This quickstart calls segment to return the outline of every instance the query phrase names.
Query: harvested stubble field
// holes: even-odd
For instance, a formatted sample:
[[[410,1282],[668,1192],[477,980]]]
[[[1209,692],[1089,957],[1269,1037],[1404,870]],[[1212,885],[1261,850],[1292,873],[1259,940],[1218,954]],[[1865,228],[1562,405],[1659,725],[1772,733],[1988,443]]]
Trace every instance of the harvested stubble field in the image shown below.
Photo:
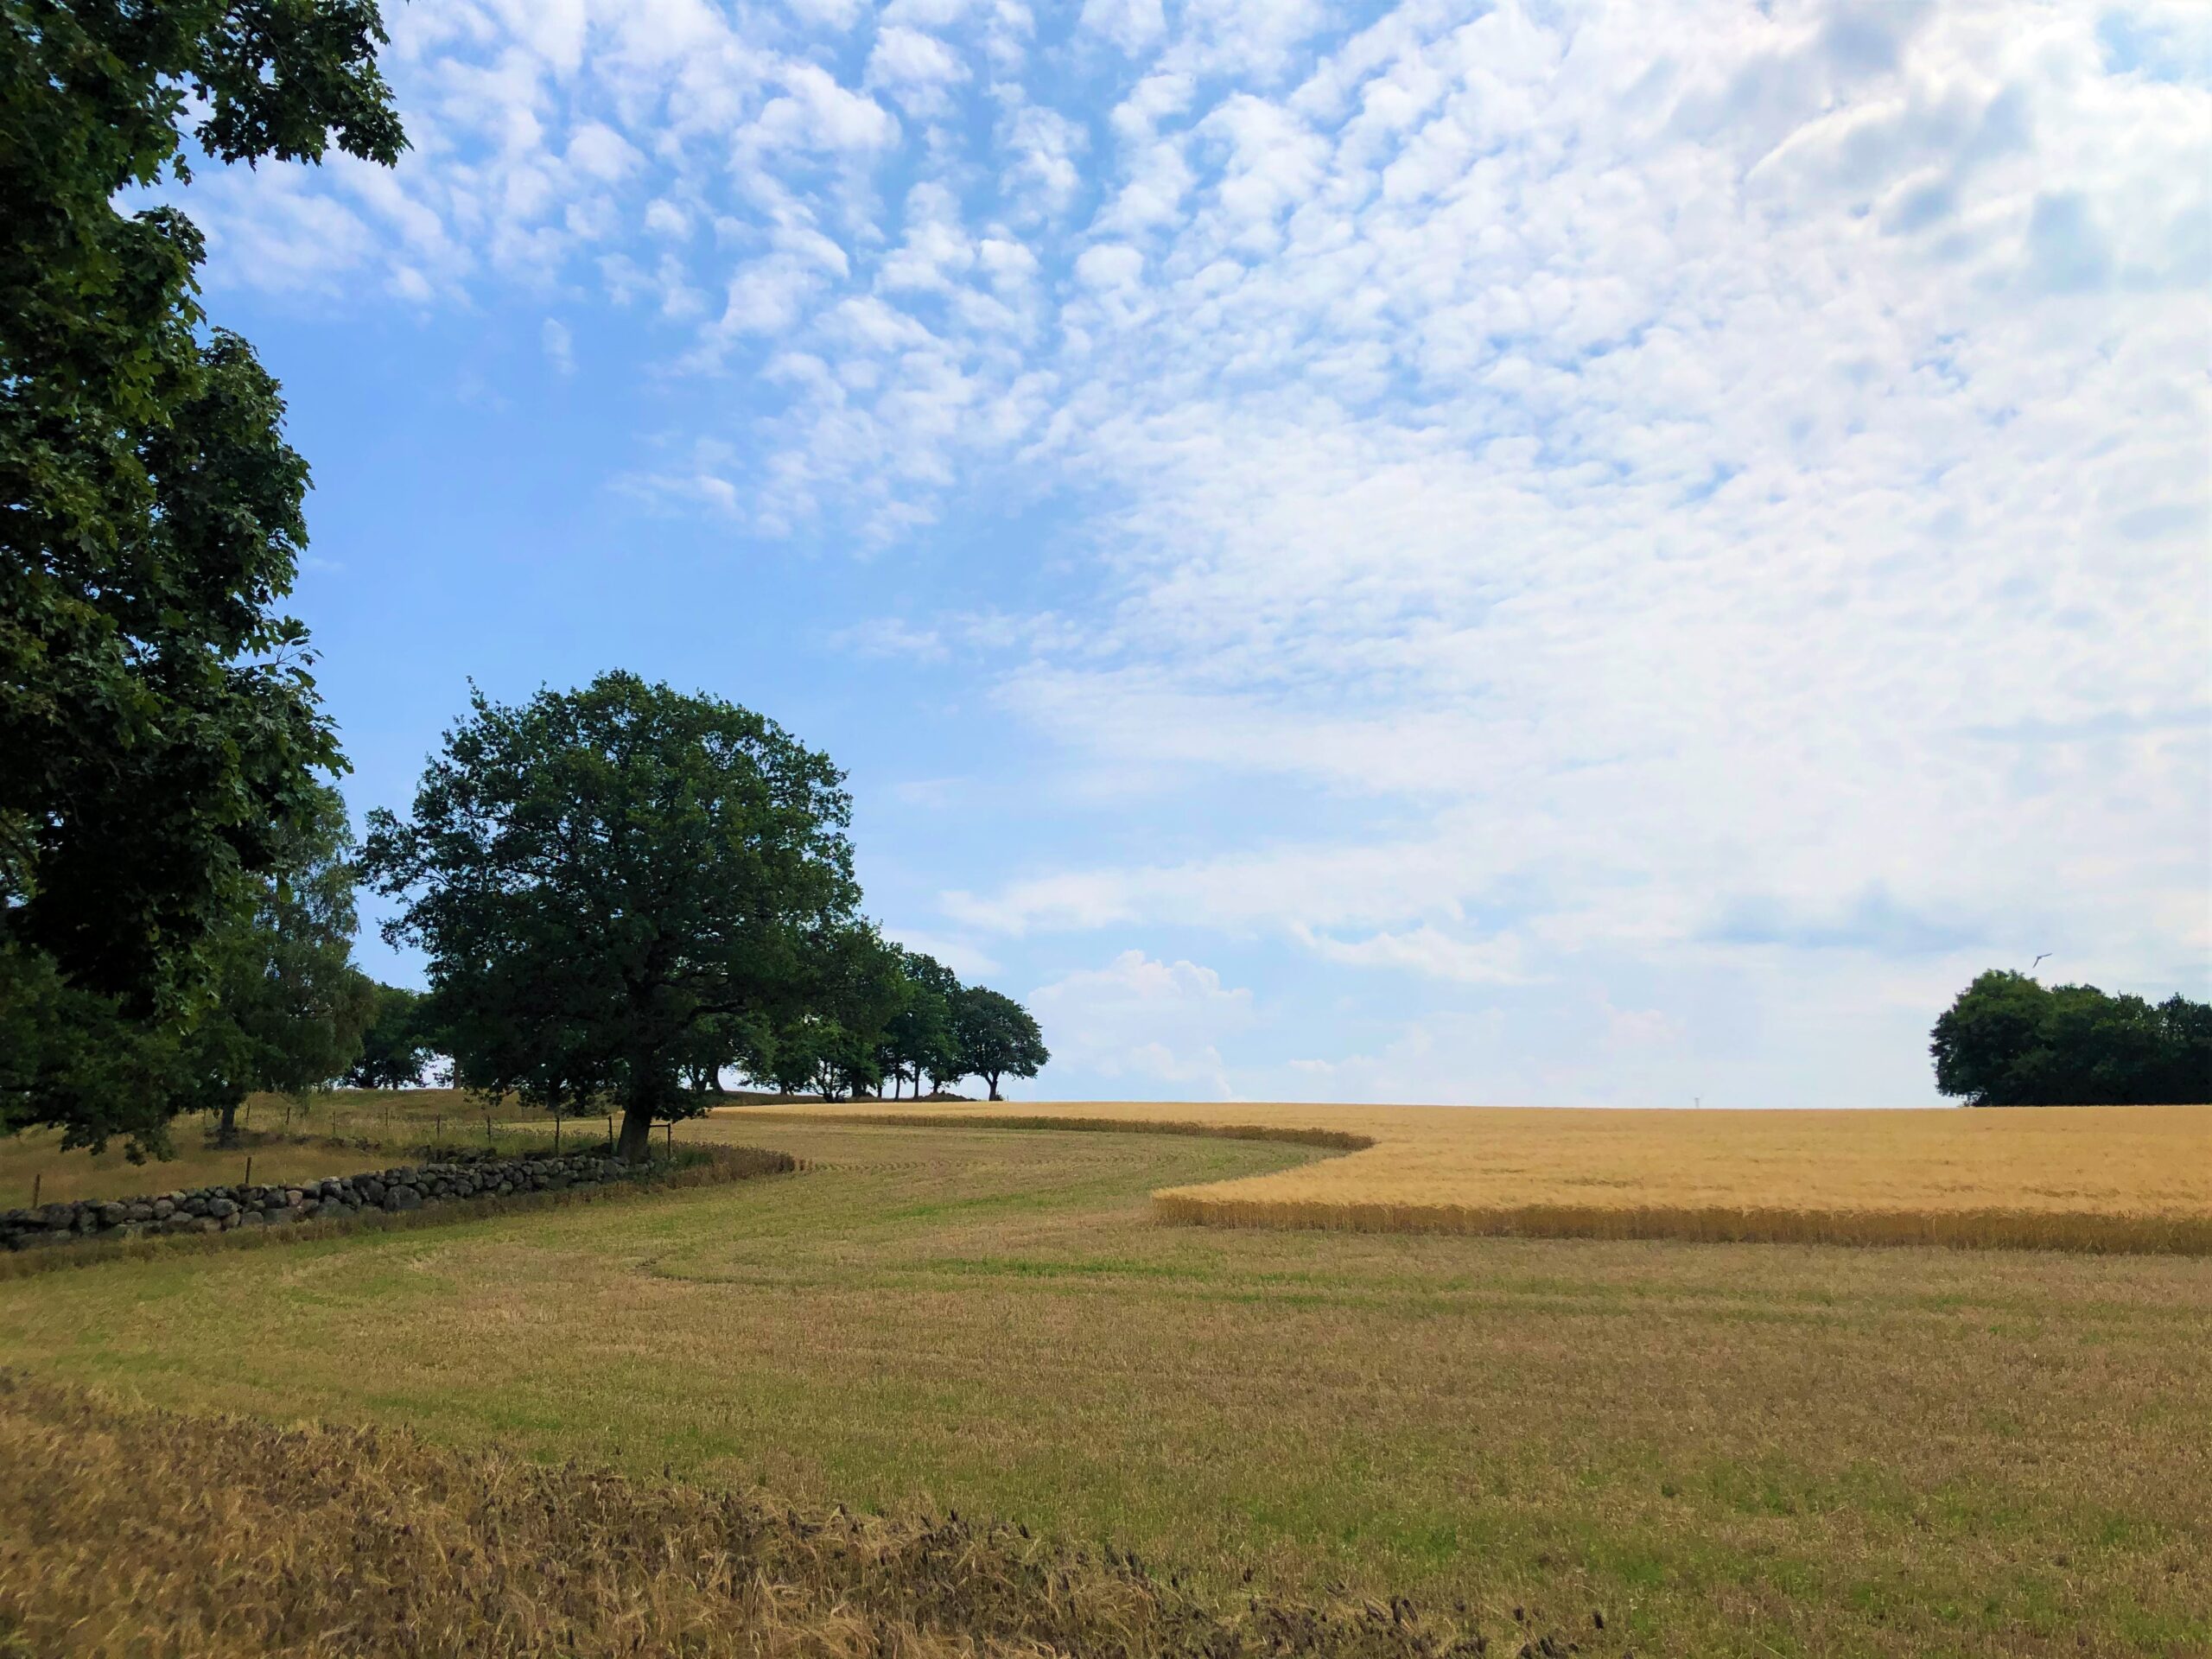
[[[1346,1155],[1261,1177],[1162,1190],[1154,1202],[1162,1219],[1189,1224],[1491,1235],[1966,1246],[2212,1254],[2212,1106],[1866,1111],[1624,1111],[1530,1109],[1086,1103],[1034,1107],[923,1104],[914,1113],[945,1124],[1021,1114],[1032,1123],[1255,1125],[1274,1134],[1360,1138],[1370,1144]],[[896,1121],[880,1102],[836,1109]]]
[[[334,1237],[245,1253],[96,1265],[0,1286],[0,1352],[28,1376],[193,1411],[411,1427],[435,1446],[599,1464],[799,1506],[1000,1517],[1079,1548],[1130,1549],[1232,1610],[1254,1589],[1288,1599],[1407,1595],[1516,1654],[1532,1630],[1608,1655],[2202,1654],[2212,1639],[2212,1261],[2171,1256],[1375,1235],[1159,1226],[1149,1194],[1317,1167],[1323,1149],[1198,1136],[840,1124],[809,1113],[743,1112],[694,1128],[807,1160],[798,1177],[416,1231]],[[18,1494],[49,1512],[121,1501],[59,1477]]]

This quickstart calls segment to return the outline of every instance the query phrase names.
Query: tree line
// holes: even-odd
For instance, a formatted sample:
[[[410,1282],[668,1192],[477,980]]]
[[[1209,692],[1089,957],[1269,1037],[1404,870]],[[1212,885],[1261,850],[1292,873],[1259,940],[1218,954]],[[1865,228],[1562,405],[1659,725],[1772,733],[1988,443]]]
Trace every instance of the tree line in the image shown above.
[[[380,983],[345,1081],[359,1089],[404,1089],[443,1054],[455,1061],[455,1082],[523,1091],[550,1108],[655,1088],[712,1098],[728,1074],[786,1095],[921,1096],[979,1077],[996,1100],[1006,1077],[1034,1077],[1050,1057],[1037,1022],[1020,1004],[880,935],[852,911],[845,798],[834,783],[811,801],[790,783],[790,771],[836,779],[825,763],[752,711],[616,673],[579,692],[543,692],[524,711],[478,703],[468,727],[447,739],[447,757],[469,756],[469,813],[485,812],[488,787],[507,787],[491,824],[458,830],[448,763],[434,766],[411,818],[373,813],[370,870],[404,906],[387,932],[432,952],[429,994]],[[785,820],[769,833],[808,849],[782,861],[762,860],[762,823],[747,817],[744,796],[764,779],[760,749],[782,765],[781,794],[811,821],[794,837]],[[755,743],[702,743],[701,731],[740,732]]]
[[[756,714],[618,675],[510,710],[479,700],[428,772],[410,816],[376,815],[366,848],[356,848],[335,783],[347,767],[316,686],[308,632],[282,610],[306,542],[307,464],[286,441],[281,391],[245,340],[211,324],[197,297],[203,238],[181,211],[118,206],[190,172],[189,147],[215,162],[319,162],[331,150],[389,167],[408,143],[375,60],[386,38],[374,0],[306,0],[276,7],[175,0],[158,6],[9,8],[0,20],[0,1132],[51,1125],[68,1144],[163,1153],[179,1113],[213,1109],[226,1128],[250,1089],[303,1090],[352,1072],[395,1081],[427,1044],[450,1056],[457,1080],[554,1106],[620,1100],[625,1149],[638,1152],[653,1120],[691,1112],[725,1072],[830,1095],[1033,1075],[1047,1057],[1035,1023],[1018,1004],[885,941],[859,912],[842,773]],[[431,988],[419,1001],[369,982],[350,961],[362,877],[401,902],[390,933],[427,950]]]
[[[2046,988],[2026,973],[1993,969],[1980,975],[1937,1020],[1930,1037],[1938,1090],[1976,1106],[2201,1103],[2212,1100],[2212,1006],[2176,995],[2156,1005],[2136,995],[2113,995],[2085,983]]]
[[[729,702],[611,671],[575,692],[543,691],[522,706],[498,706],[479,693],[426,772],[410,814],[372,811],[363,862],[369,880],[397,906],[385,937],[427,953],[430,989],[416,1013],[468,1085],[563,1111],[619,1102],[624,1154],[643,1154],[652,1124],[702,1110],[727,1070],[784,1090],[836,1097],[982,1077],[996,1100],[1003,1077],[1033,1076],[1049,1057],[1035,1021],[1013,998],[961,982],[938,961],[887,942],[860,912],[843,774],[763,715]]]

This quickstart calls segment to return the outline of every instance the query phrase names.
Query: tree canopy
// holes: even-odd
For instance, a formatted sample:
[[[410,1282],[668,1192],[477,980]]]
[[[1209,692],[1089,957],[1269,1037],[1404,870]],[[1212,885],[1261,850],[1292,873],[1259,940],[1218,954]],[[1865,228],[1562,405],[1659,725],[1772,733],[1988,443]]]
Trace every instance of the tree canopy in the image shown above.
[[[911,1084],[918,1096],[925,1077],[935,1086],[964,1075],[953,1009],[963,988],[953,972],[928,954],[899,949],[899,960],[906,992],[883,1028],[876,1065],[882,1077],[892,1084],[894,1096],[902,1084]]]
[[[1050,1058],[1037,1022],[1020,1003],[999,992],[979,987],[964,988],[955,1003],[955,1024],[963,1071],[984,1078],[992,1100],[1001,1099],[1000,1084],[1002,1077],[1033,1077]]]
[[[303,543],[307,466],[284,441],[279,390],[244,340],[206,324],[194,283],[203,242],[188,219],[170,207],[118,211],[119,194],[188,175],[187,138],[218,162],[317,161],[331,148],[389,164],[405,142],[374,60],[382,24],[370,0],[170,0],[156,6],[0,0],[0,1122],[61,1124],[71,1144],[161,1141],[179,1040],[211,994],[219,967],[210,943],[318,813],[316,774],[343,764],[315,690],[302,628],[279,612]]]
[[[607,1096],[622,1104],[621,1156],[644,1157],[654,1122],[692,1115],[702,1103],[683,1083],[716,1038],[741,1030],[792,1030],[810,1014],[835,1020],[836,1003],[821,1000],[859,925],[843,776],[827,759],[752,711],[615,671],[575,692],[543,691],[519,708],[494,705],[480,693],[425,774],[410,817],[372,812],[365,865],[378,890],[401,902],[385,936],[429,954],[427,1016],[444,1035],[461,1082],[563,1109]]]
[[[2176,995],[2156,1006],[2135,995],[2111,995],[2088,984],[2047,988],[2024,973],[1992,969],[1979,976],[1937,1020],[1930,1040],[1938,1090],[1976,1105],[2194,1103],[2212,1100],[2212,1006]]]
[[[373,1089],[401,1089],[418,1082],[435,1050],[435,1040],[423,1021],[420,993],[400,987],[375,984],[369,1024],[362,1033],[360,1053],[341,1079],[353,1087]]]

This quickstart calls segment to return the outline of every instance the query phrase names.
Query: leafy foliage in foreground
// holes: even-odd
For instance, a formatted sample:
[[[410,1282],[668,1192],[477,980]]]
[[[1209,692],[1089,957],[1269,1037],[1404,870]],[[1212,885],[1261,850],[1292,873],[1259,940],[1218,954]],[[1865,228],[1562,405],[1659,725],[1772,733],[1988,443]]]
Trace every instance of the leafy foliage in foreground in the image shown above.
[[[305,462],[283,441],[279,388],[241,338],[205,324],[195,288],[200,233],[173,207],[118,212],[118,196],[186,175],[184,121],[200,150],[219,161],[317,161],[330,149],[389,164],[405,142],[373,59],[384,32],[373,0],[178,0],[126,5],[0,0],[0,1128],[57,1124],[78,1144],[163,1144],[180,1033],[207,996],[214,967],[204,947],[314,808],[315,772],[340,765],[335,739],[316,699],[302,627],[277,612],[304,541]]]
[[[721,1494],[429,1446],[404,1433],[271,1425],[122,1408],[90,1394],[0,1374],[0,1622],[41,1655],[118,1651],[159,1630],[161,1652],[209,1657],[284,1652],[423,1655],[874,1654],[903,1659],[1082,1655],[1090,1659],[1227,1659],[1294,1652],[1322,1659],[1450,1659],[1480,1649],[1404,1603],[1320,1606],[1257,1599],[1218,1609],[1129,1554],[1053,1546],[1017,1527],[944,1517],[803,1514],[760,1494]],[[158,1491],[160,1502],[108,1506],[80,1501],[86,1493]]]
[[[1975,1106],[2170,1104],[2212,1103],[2212,1007],[2177,995],[2157,1006],[2135,995],[2109,995],[2088,984],[2047,987],[2018,971],[1991,970],[1980,975],[1935,1024],[1931,1043],[1938,1090]]]

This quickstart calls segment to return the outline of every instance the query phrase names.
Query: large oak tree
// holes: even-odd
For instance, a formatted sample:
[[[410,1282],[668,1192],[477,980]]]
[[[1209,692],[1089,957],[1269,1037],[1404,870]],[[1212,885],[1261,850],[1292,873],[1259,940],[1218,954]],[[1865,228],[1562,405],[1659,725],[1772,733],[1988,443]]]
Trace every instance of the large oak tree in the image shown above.
[[[615,671],[574,692],[543,691],[521,707],[496,706],[480,693],[425,773],[410,817],[372,812],[365,864],[375,885],[401,906],[385,936],[428,951],[430,989],[423,1014],[442,1037],[462,1084],[569,1111],[607,1097],[621,1104],[620,1156],[644,1159],[654,1122],[691,1116],[707,1102],[683,1079],[728,1028],[786,1028],[804,1012],[857,925],[848,795],[832,762],[752,711]]]
[[[217,162],[318,161],[329,148],[390,164],[405,142],[374,60],[384,34],[373,0],[0,0],[0,1128],[58,1123],[72,1142],[99,1144],[116,1132],[158,1146],[175,1107],[175,1047],[213,992],[212,941],[316,812],[317,773],[340,763],[307,667],[303,630],[279,611],[303,542],[307,466],[284,441],[278,386],[237,335],[207,328],[195,287],[202,238],[175,207],[120,208],[134,191],[187,176],[188,143]]]

